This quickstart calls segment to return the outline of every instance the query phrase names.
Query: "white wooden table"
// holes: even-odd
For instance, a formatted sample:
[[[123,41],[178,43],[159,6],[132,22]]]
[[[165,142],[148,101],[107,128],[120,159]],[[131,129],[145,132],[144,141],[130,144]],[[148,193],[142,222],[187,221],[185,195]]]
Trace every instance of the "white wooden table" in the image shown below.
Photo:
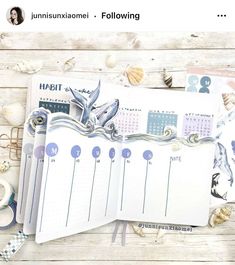
[[[173,74],[173,88],[184,89],[186,67],[191,66],[202,66],[226,69],[235,69],[235,33],[168,32],[142,33],[101,33],[96,32],[46,33],[0,33],[0,105],[17,101],[25,104],[27,85],[31,75],[16,72],[12,70],[13,66],[22,60],[42,60],[44,64],[40,74],[62,75],[95,80],[100,79],[122,85],[129,85],[127,78],[122,74],[128,65],[136,65],[144,68],[146,75],[142,86],[156,89],[165,87],[161,75],[162,69],[165,68]],[[166,233],[161,240],[156,241],[156,229],[147,231],[146,237],[142,238],[133,233],[132,229],[128,227],[125,247],[121,247],[121,230],[115,243],[111,243],[111,238],[114,227],[114,223],[88,232],[49,242],[38,246],[31,237],[20,251],[13,258],[10,264],[51,264],[56,265],[103,264],[125,265],[132,264],[174,264],[195,265],[201,263],[205,265],[212,264],[235,264],[235,219],[234,214],[231,220],[215,228],[204,227],[200,228],[194,228],[192,233]],[[17,189],[19,162],[11,162],[11,170],[0,176],[6,178]],[[12,236],[22,226],[18,225],[9,230],[0,232],[0,248],[1,250]],[[63,63],[71,57],[75,57],[77,64],[71,71],[64,73],[62,69]],[[112,69],[105,67],[105,57],[110,54],[115,55],[118,61],[117,66]],[[0,134],[9,134],[11,127],[0,115]],[[0,160],[8,159],[8,153],[7,149],[0,148]],[[5,144],[8,140],[1,140],[1,145]]]

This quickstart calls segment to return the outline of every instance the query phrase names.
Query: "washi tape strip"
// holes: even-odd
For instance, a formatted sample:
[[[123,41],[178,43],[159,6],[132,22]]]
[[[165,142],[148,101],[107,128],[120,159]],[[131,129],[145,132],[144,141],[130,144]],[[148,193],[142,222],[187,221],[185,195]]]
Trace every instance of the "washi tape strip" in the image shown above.
[[[5,180],[0,178],[0,185],[2,185],[4,189],[4,194],[1,200],[0,201],[0,209],[2,209],[6,207],[13,202],[14,196],[14,191],[12,186]]]
[[[12,212],[12,219],[10,223],[6,225],[2,226],[0,226],[0,230],[4,230],[8,229],[14,225],[16,224],[16,213],[17,203],[14,201],[12,201],[12,203],[6,207],[9,207]]]
[[[5,247],[0,253],[0,257],[5,261],[9,261],[12,256],[16,254],[16,253],[23,245],[25,241],[28,237],[29,236],[25,235],[22,231],[19,231],[14,237],[13,239],[9,241]]]

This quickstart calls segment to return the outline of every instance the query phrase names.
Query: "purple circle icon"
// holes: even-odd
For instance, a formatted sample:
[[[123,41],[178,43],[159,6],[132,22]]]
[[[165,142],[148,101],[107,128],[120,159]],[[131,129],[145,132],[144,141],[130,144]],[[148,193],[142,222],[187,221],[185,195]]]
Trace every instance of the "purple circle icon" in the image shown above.
[[[92,155],[94,158],[98,158],[100,156],[101,152],[101,150],[99,146],[97,146],[93,148],[92,151]]]
[[[51,157],[55,156],[58,152],[58,147],[56,143],[49,143],[46,147],[46,154],[50,157]]]
[[[112,147],[109,151],[109,155],[110,159],[113,159],[115,156],[115,149],[113,148]]]
[[[235,153],[235,141],[231,141],[232,148],[233,152],[234,155]]]
[[[71,156],[75,159],[79,157],[81,153],[81,149],[80,146],[76,145],[72,147],[71,152]]]
[[[152,159],[153,155],[152,151],[148,150],[147,150],[145,151],[144,151],[143,155],[144,159],[148,161]]]
[[[28,143],[24,145],[23,152],[27,155],[31,155],[33,151],[33,145],[34,144]]]
[[[42,159],[44,156],[45,151],[45,147],[41,145],[37,147],[36,147],[34,151],[34,156],[38,159]]]
[[[125,158],[129,158],[131,155],[131,150],[127,148],[126,148],[122,150],[122,156]]]

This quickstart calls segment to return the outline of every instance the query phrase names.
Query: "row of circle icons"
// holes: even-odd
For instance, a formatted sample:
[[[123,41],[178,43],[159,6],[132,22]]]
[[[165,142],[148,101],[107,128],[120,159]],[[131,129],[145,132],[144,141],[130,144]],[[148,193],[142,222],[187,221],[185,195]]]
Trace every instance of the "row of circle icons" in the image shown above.
[[[34,149],[34,154],[36,158],[41,159],[44,157],[44,153],[46,152],[46,154],[50,157],[56,156],[58,152],[58,145],[55,143],[50,143],[45,147],[41,145]],[[76,159],[77,158],[81,155],[81,147],[78,145],[74,145],[71,149],[71,156]],[[101,153],[101,149],[99,146],[95,146],[92,150],[92,155],[95,159],[99,157]],[[28,155],[31,155],[33,150],[33,145],[31,144],[26,144],[24,147],[24,153]],[[143,153],[143,158],[146,160],[151,160],[153,156],[153,152],[149,150],[145,150]],[[131,157],[131,150],[128,148],[124,148],[122,151],[122,157],[126,159]],[[116,153],[114,148],[110,148],[109,152],[109,156],[112,160],[114,158]]]

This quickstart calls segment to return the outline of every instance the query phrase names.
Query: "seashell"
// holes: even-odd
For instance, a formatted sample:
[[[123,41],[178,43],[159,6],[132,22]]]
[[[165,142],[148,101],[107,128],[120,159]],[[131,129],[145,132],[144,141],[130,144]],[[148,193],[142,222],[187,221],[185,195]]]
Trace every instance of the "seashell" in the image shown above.
[[[39,125],[46,127],[47,123],[47,118],[50,111],[41,107],[41,108],[36,109],[32,111],[28,117],[26,122],[27,126],[27,132],[30,134],[28,135],[34,136],[35,134],[36,126]]]
[[[27,60],[29,61],[24,60],[23,61],[16,64],[12,69],[16,71],[24,73],[33,74],[37,72],[41,69],[43,65],[42,61],[35,61]]]
[[[229,111],[230,110],[235,106],[235,94],[233,93],[225,93],[223,94],[222,95],[222,96],[225,108]]]
[[[75,57],[73,57],[71,58],[66,61],[65,62],[63,66],[63,69],[65,72],[71,70],[73,67],[74,69],[74,67],[76,63]]]
[[[0,163],[0,173],[3,173],[7,171],[10,167],[10,163],[8,161],[4,161]]]
[[[23,124],[24,123],[25,115],[25,109],[21,103],[17,102],[13,103],[10,104],[2,106],[1,112],[3,116],[8,122],[10,125],[15,126],[19,126]]]
[[[163,238],[166,233],[166,231],[162,229],[158,229],[157,233],[156,234],[156,238],[155,242],[160,243],[160,242]]]
[[[128,68],[127,68],[126,72],[125,72],[130,83],[130,84],[134,85],[138,85],[143,81],[144,77],[144,70],[142,68],[138,67],[130,67]]]
[[[209,224],[211,227],[215,227],[215,225],[224,223],[226,221],[230,219],[232,212],[232,208],[230,207],[221,207],[223,208],[218,208],[213,211],[209,219]]]
[[[179,151],[181,148],[181,144],[178,142],[174,142],[176,143],[172,143],[171,147],[172,151]]]
[[[164,83],[168,86],[166,87],[170,87],[168,88],[172,87],[172,82],[173,80],[172,75],[167,72],[166,69],[163,69],[163,79]]]
[[[145,235],[142,228],[135,224],[131,224],[133,230],[135,234],[139,235],[141,237],[145,237]]]
[[[187,139],[189,143],[195,144],[199,142],[199,134],[197,133],[191,133],[188,137],[188,139]]]
[[[172,135],[172,137],[176,135],[177,131],[176,127],[174,126],[165,126],[164,129],[163,135],[166,137],[171,137]]]
[[[108,68],[114,68],[116,66],[117,62],[116,56],[114,55],[109,55],[106,57],[105,64]]]

